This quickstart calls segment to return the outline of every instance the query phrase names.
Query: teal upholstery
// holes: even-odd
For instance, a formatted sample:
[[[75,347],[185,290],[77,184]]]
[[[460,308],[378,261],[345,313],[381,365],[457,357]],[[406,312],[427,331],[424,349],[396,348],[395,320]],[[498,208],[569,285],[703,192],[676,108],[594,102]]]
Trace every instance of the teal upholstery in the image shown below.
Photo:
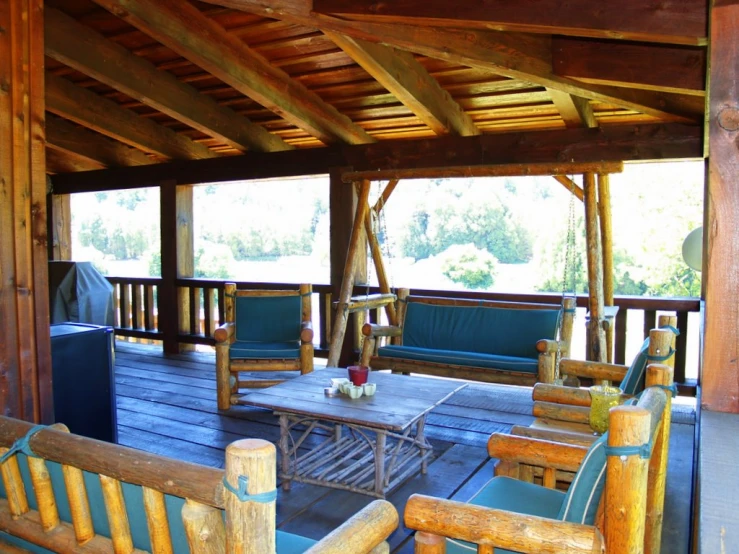
[[[557,519],[575,523],[594,525],[596,513],[605,486],[607,458],[606,451],[608,433],[603,433],[590,447],[568,490]]]
[[[521,358],[474,352],[454,351],[406,346],[388,345],[378,348],[378,355],[382,357],[396,358],[429,362],[433,363],[450,364],[469,367],[475,367],[523,372],[536,374],[538,370],[538,359]]]
[[[483,307],[437,305],[409,301],[403,327],[403,345],[415,347],[455,351],[475,352],[522,358],[537,358],[536,342],[541,339],[555,339],[560,313],[560,309],[518,309]]]
[[[620,387],[624,394],[635,395],[643,391],[645,386],[646,373],[646,369],[648,362],[649,337],[643,343],[637,355],[632,362],[620,385]]]
[[[292,296],[260,296],[256,297],[244,296],[236,296],[235,301],[235,341],[241,341],[275,343],[285,343],[300,341],[302,308],[302,299],[299,294]]]
[[[470,500],[469,504],[519,513],[555,519],[560,511],[565,496],[564,492],[517,480],[507,477],[494,477]],[[473,552],[477,552],[476,545],[463,541],[448,539],[447,544],[447,554],[457,554]],[[495,548],[495,554],[510,554],[509,550]]]
[[[126,483],[121,483],[131,530],[134,547],[149,552],[151,548],[143,501],[142,487]],[[83,472],[93,525],[96,533],[110,538],[110,530],[98,473]],[[181,516],[181,511],[185,501],[179,497],[165,494],[165,502],[173,550],[174,554],[186,554],[190,552]],[[71,523],[71,515],[62,473],[61,464],[48,461],[46,463],[51,479],[61,521]],[[277,554],[301,554],[311,547],[316,541],[281,531],[276,531]],[[26,455],[17,454],[30,509],[38,510],[38,504],[33,491]],[[0,551],[2,551],[2,541],[37,554],[47,554],[51,551],[0,531]],[[7,498],[3,482],[0,478],[0,498]]]
[[[230,345],[229,352],[230,359],[293,359],[300,357],[300,343],[295,341],[289,342],[263,342],[241,341],[236,341]]]

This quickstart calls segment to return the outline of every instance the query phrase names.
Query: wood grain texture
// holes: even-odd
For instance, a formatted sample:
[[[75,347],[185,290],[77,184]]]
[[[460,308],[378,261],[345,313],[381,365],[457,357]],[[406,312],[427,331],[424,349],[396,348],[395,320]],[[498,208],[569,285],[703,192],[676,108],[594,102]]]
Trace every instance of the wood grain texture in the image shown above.
[[[739,75],[739,5],[731,2],[718,2],[711,11],[710,98],[708,127],[709,141],[708,182],[706,198],[707,212],[704,236],[704,265],[705,309],[702,378],[702,405],[708,410],[739,413],[739,275],[736,259],[736,246],[739,236],[739,155],[737,149],[737,132],[739,128],[739,110],[736,87]]]

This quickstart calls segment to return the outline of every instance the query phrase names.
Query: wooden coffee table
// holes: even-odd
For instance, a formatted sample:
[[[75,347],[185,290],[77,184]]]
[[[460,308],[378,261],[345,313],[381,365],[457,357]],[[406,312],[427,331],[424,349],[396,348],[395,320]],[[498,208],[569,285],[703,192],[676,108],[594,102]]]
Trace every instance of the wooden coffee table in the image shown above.
[[[381,498],[417,472],[426,473],[427,461],[433,449],[424,434],[424,426],[427,413],[467,385],[457,381],[374,372],[370,374],[369,381],[377,385],[376,395],[352,400],[346,395],[326,396],[323,389],[331,384],[331,378],[348,376],[346,369],[327,368],[303,375],[264,390],[244,395],[238,403],[272,409],[280,418],[280,428],[281,477],[283,490],[289,490],[292,480],[357,492]],[[310,434],[317,434],[317,444],[306,453],[298,454],[298,450]]]

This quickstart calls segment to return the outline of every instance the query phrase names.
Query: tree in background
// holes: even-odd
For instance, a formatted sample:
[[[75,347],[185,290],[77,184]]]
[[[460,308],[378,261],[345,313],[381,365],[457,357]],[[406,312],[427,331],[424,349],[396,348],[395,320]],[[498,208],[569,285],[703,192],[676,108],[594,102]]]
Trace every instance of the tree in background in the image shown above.
[[[494,283],[498,262],[496,258],[487,251],[476,248],[474,244],[454,244],[439,255],[442,260],[442,273],[452,281],[463,285],[469,289],[489,289]]]

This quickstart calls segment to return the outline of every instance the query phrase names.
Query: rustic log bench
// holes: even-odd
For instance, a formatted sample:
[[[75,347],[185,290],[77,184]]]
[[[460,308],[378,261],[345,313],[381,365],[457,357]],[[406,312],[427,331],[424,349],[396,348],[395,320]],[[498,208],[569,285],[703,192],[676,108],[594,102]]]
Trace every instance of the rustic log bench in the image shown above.
[[[568,552],[622,554],[637,552],[659,553],[660,548],[669,439],[670,394],[663,389],[672,384],[672,367],[654,364],[648,367],[649,386],[633,404],[610,409],[610,430],[588,447],[504,434],[493,434],[488,445],[489,455],[500,459],[493,477],[467,504],[415,494],[410,498],[405,508],[404,521],[407,527],[416,531],[416,554],[484,552],[500,554],[511,552]],[[535,465],[543,468],[543,486],[520,480],[521,465],[528,467]],[[567,493],[554,488],[559,470],[576,471],[575,478]]]
[[[529,385],[539,382],[553,383],[557,372],[556,363],[558,356],[565,357],[569,354],[575,306],[575,298],[565,298],[562,305],[489,301],[407,295],[407,291],[400,291],[397,309],[399,326],[365,324],[362,329],[365,338],[360,363],[376,369],[390,369],[396,372],[426,374],[490,382]],[[378,337],[392,337],[392,344],[379,345]]]
[[[88,552],[201,554],[248,552],[289,554],[307,552],[389,552],[385,538],[398,526],[397,512],[391,504],[382,500],[375,501],[322,540],[317,541],[276,530],[276,470],[274,445],[264,440],[248,439],[233,442],[226,450],[225,470],[178,461],[117,445],[69,434],[64,426],[37,427],[22,421],[0,416],[0,447],[2,482],[0,489],[0,552]]]

